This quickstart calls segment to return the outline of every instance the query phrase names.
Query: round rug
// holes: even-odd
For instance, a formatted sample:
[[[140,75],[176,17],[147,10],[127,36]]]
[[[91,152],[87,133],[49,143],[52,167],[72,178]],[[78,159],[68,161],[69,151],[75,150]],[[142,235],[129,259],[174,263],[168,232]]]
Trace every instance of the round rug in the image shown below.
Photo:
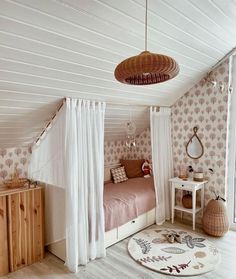
[[[128,250],[130,254],[135,261],[148,268],[161,273],[182,276],[189,276],[198,275],[214,270],[219,263],[221,258],[219,251],[214,244],[209,241],[204,237],[195,234],[191,232],[180,230],[173,230],[165,228],[160,229],[157,227],[145,230],[138,233],[131,238],[128,244]],[[165,237],[170,233],[179,233],[182,237],[182,242],[181,244],[176,241],[173,243],[169,243]]]

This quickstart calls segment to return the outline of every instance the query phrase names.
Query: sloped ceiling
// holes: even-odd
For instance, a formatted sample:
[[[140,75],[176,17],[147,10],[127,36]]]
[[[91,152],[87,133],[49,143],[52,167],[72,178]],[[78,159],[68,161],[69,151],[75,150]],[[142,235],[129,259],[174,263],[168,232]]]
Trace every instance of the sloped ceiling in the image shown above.
[[[0,0],[0,147],[5,147],[25,145],[32,143],[46,125],[58,107],[65,96],[72,97],[108,101],[108,107],[106,117],[106,139],[124,138],[124,126],[130,115],[130,108],[139,131],[148,126],[148,105],[171,105],[192,86],[218,61],[236,45],[236,2],[231,0],[149,0],[148,35],[148,50],[169,55],[177,60],[180,66],[180,73],[176,78],[165,83],[146,87],[137,87],[120,84],[114,79],[113,72],[117,64],[125,58],[138,54],[144,49],[144,26],[145,0]]]

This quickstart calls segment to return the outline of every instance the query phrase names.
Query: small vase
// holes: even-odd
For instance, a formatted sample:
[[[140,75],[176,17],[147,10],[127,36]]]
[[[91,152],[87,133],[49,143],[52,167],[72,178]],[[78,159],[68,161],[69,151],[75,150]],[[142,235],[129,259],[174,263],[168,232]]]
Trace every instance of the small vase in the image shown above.
[[[185,165],[180,165],[179,170],[179,178],[182,179],[187,179],[188,177],[187,173],[187,169]]]

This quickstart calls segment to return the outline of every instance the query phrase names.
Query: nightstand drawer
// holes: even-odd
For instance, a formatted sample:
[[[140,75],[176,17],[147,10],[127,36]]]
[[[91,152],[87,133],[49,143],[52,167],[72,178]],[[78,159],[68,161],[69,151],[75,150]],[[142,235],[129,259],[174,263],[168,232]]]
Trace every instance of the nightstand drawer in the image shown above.
[[[175,187],[175,189],[179,189],[183,190],[192,191],[194,187],[193,186],[188,184],[188,185],[184,183],[174,183],[173,182],[172,187]]]

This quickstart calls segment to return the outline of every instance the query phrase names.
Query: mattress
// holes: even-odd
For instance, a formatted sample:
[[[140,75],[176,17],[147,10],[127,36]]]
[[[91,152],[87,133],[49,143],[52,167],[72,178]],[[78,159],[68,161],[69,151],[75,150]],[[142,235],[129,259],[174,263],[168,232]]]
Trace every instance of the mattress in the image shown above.
[[[147,178],[139,177],[130,179],[125,182],[116,184],[110,183],[105,184],[104,189],[104,203],[105,225],[105,231],[108,231],[124,224],[131,220],[136,218],[140,215],[154,208],[156,203],[155,200],[155,194],[153,178]]]

